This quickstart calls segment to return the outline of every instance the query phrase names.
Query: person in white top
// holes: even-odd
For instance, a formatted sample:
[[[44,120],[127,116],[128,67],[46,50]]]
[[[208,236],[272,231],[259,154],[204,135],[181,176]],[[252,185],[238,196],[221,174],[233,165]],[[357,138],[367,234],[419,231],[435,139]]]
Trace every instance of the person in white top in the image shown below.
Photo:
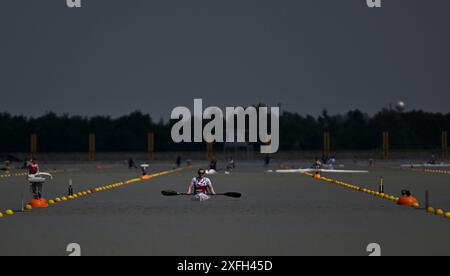
[[[203,168],[198,171],[198,176],[192,179],[192,180],[188,188],[187,194],[195,196],[194,197],[194,199],[202,201],[207,200],[210,198],[208,195],[209,194],[215,195],[216,193],[210,179],[205,177],[206,172]]]

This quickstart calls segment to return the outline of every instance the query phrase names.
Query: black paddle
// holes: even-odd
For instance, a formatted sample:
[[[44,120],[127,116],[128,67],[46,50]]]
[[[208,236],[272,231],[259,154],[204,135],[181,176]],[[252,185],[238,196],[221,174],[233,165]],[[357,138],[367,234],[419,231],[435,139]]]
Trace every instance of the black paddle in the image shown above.
[[[214,196],[224,196],[236,198],[241,198],[242,194],[241,193],[233,192],[226,192],[228,193],[214,194],[209,194],[207,195]],[[167,196],[192,196],[189,194],[183,193],[179,193],[175,191],[171,191],[165,190],[167,191],[162,191],[162,195]]]

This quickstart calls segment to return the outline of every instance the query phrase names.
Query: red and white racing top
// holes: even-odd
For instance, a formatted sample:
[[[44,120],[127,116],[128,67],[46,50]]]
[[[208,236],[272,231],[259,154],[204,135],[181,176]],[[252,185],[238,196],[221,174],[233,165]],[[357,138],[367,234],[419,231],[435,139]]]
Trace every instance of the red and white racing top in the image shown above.
[[[195,195],[201,193],[208,193],[208,187],[212,186],[211,185],[211,180],[208,178],[199,178],[197,177],[193,179],[191,183],[192,184],[194,188],[193,192]]]
[[[32,175],[34,175],[38,173],[39,172],[39,168],[38,164],[34,164],[32,163],[28,165],[29,174]]]

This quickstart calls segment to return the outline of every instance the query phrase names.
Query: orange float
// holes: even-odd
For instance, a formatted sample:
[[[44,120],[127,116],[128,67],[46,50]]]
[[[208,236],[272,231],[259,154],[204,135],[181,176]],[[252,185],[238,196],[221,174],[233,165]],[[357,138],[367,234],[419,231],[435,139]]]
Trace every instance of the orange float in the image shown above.
[[[313,173],[313,178],[316,179],[321,179],[321,175],[318,173],[314,174]]]
[[[398,205],[403,206],[415,206],[420,203],[419,202],[417,199],[411,196],[401,196],[397,202]]]
[[[48,202],[46,201],[48,200],[42,199],[33,199],[33,201],[32,199],[30,203],[29,201],[29,205],[34,208],[48,208],[49,206]]]

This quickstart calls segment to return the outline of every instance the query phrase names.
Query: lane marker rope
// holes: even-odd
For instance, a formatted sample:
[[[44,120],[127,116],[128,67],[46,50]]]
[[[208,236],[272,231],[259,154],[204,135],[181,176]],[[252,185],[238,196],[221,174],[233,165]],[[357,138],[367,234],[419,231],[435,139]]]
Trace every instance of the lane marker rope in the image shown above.
[[[21,173],[16,173],[0,174],[0,178],[7,178],[24,176],[28,176],[28,174],[27,172],[23,172]],[[59,173],[65,173],[82,171],[79,169],[61,169],[57,170],[52,170],[47,172],[54,174]],[[114,168],[121,166],[123,165],[97,165],[96,168],[98,170],[102,170]]]
[[[78,193],[73,195],[56,197],[56,198],[48,200],[50,206],[55,206],[58,204],[69,201],[85,197],[86,196],[92,195],[96,193],[118,188],[126,185],[130,185],[136,183],[144,181],[148,181],[154,178],[183,171],[185,168],[180,168],[178,169],[174,169],[156,173],[141,177],[132,179],[125,181],[112,184],[95,187]],[[5,215],[12,216],[15,214],[13,210],[9,209],[4,212],[5,213],[0,212],[0,219],[5,218]],[[33,208],[29,209],[24,206],[28,210],[26,211],[31,211]]]
[[[5,174],[1,174],[0,177],[1,178],[9,178],[13,177],[28,176],[28,173],[26,172],[22,172],[24,173]],[[81,170],[75,169],[70,169],[68,170],[53,170],[47,172],[54,174],[63,173],[76,172]]]
[[[391,169],[406,172],[415,172],[420,173],[437,174],[441,174],[450,175],[450,171],[448,170],[429,169],[423,168],[424,169],[412,168],[406,168],[388,167]]]
[[[398,203],[399,197],[398,197],[384,193],[377,192],[373,190],[365,188],[342,181],[324,177],[321,176],[320,178],[315,178],[315,179],[338,185],[342,187],[346,188],[371,195],[377,197]],[[429,214],[440,216],[446,218],[450,218],[450,212],[446,212],[442,209],[437,209],[433,207],[430,207],[425,210]],[[308,173],[302,173],[301,175],[310,177],[314,177],[314,174]],[[412,208],[420,209],[420,205],[417,205]]]

